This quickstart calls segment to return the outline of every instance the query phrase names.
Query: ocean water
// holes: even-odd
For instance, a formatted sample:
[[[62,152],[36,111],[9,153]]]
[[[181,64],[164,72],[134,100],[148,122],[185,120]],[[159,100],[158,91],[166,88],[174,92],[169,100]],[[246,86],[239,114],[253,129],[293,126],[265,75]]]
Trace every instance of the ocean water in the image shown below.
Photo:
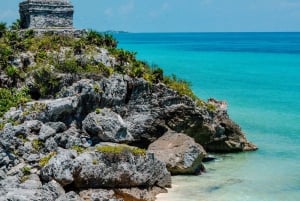
[[[222,100],[226,100],[229,105],[229,113],[232,119],[240,125],[250,141],[255,143],[259,147],[259,151],[246,153],[217,155],[218,160],[205,164],[207,172],[199,176],[181,176],[173,177],[173,188],[169,189],[169,193],[158,195],[158,201],[300,201],[300,33],[150,33],[148,34],[116,34],[115,36],[119,41],[119,47],[133,51],[138,52],[137,57],[152,64],[156,64],[163,68],[166,74],[174,74],[191,82],[193,89],[198,96],[204,99],[212,97]]]

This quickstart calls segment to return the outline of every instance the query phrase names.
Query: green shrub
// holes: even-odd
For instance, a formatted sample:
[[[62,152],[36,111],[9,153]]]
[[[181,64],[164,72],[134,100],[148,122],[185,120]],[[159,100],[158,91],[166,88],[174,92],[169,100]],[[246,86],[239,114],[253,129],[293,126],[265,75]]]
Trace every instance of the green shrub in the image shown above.
[[[23,143],[30,141],[22,134],[18,134],[16,137],[22,140]]]
[[[101,113],[101,109],[100,108],[96,108],[95,112],[97,113],[95,114],[100,114]]]
[[[206,104],[207,109],[212,112],[216,111],[216,106],[212,104],[208,103],[209,104]]]
[[[35,103],[24,109],[23,113],[21,114],[24,116],[31,114],[36,114],[46,110],[47,109],[47,105],[45,103],[35,102]]]
[[[4,121],[3,123],[2,121],[0,124],[0,131],[4,129],[5,125]]]
[[[20,71],[17,67],[13,66],[8,66],[5,71],[7,75],[11,78],[14,78],[19,77]]]
[[[38,51],[35,55],[35,62],[40,63],[42,63],[47,62],[48,58],[47,52],[45,50],[42,50]]]
[[[79,154],[83,153],[86,149],[83,147],[76,145],[75,145],[70,148],[74,150]]]
[[[11,107],[15,107],[19,105],[19,104],[23,104],[29,101],[30,99],[29,92],[28,88],[25,87],[20,90],[14,89],[12,89],[0,88],[0,117],[2,117],[6,111],[7,112]]]
[[[38,68],[33,74],[33,76],[35,80],[35,84],[36,86],[39,90],[42,96],[51,95],[49,94],[54,94],[59,90],[60,80],[57,76],[50,68],[51,67],[40,67],[42,68]]]
[[[93,165],[95,165],[99,164],[99,161],[97,159],[93,159],[92,162]]]
[[[11,47],[7,44],[4,43],[0,43],[0,68],[2,65],[3,70],[4,69],[7,67],[9,62],[9,58],[13,55],[13,51]]]
[[[2,38],[6,32],[7,30],[7,28],[6,23],[2,22],[0,22],[0,38]]]
[[[100,146],[96,147],[96,150],[103,153],[110,154],[114,154],[118,155],[123,153],[128,152],[132,153],[134,155],[146,156],[146,151],[145,149],[135,148],[137,147],[132,147],[125,145],[119,145],[115,146],[103,145],[105,146]]]
[[[38,139],[34,139],[31,144],[32,144],[32,146],[36,151],[40,151],[44,146],[44,142],[42,142],[42,141]]]
[[[99,84],[97,84],[97,83],[93,85],[93,90],[94,88],[95,93],[102,94],[103,92]]]
[[[75,58],[71,58],[67,59],[63,61],[58,63],[55,67],[57,69],[61,72],[64,73],[73,73],[71,74],[79,73],[81,69],[78,64]]]
[[[39,164],[40,167],[45,167],[49,162],[51,158],[57,155],[57,153],[56,152],[52,152],[50,153],[44,157],[40,159]]]
[[[29,175],[31,174],[31,167],[25,166],[21,169],[21,170],[23,174],[21,178],[20,179],[20,183],[23,183],[29,179]]]
[[[23,176],[24,175],[30,175],[31,173],[31,167],[27,166],[24,166],[22,169]]]
[[[85,43],[91,45],[95,45],[99,46],[112,48],[116,48],[117,44],[117,42],[113,37],[112,35],[107,34],[103,34],[99,32],[93,30],[89,30],[85,38]]]
[[[14,21],[10,27],[11,30],[20,30],[21,28],[21,20],[19,19],[18,18],[15,22]]]
[[[166,76],[164,79],[164,83],[168,86],[176,91],[181,95],[185,95],[190,97],[194,100],[196,100],[197,97],[196,96],[193,92],[191,88],[191,83],[182,79],[179,79],[174,75],[170,76]]]

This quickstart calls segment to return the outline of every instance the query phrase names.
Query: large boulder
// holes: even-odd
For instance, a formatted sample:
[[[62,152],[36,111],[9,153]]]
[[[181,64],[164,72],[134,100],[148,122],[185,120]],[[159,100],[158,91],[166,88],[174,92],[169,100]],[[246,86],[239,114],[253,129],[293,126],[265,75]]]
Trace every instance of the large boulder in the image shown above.
[[[78,172],[76,171],[80,168],[80,164],[76,161],[74,160],[77,156],[77,152],[73,150],[66,150],[60,149],[58,154],[52,157],[46,165],[45,163],[46,166],[41,169],[41,177],[43,181],[49,181],[54,180],[61,184],[63,186],[70,184],[74,181],[74,175]]]
[[[168,132],[150,145],[148,149],[149,152],[154,153],[157,158],[162,161],[166,163],[168,169],[173,175],[182,174],[198,174],[205,169],[202,163],[202,159],[206,156],[206,153],[202,146],[196,143],[193,138],[190,137],[185,134],[172,132]]]
[[[127,125],[124,121],[121,116],[107,108],[103,108],[105,109],[99,109],[95,112],[91,113],[86,117],[82,123],[82,126],[84,130],[92,136],[97,136],[101,141],[110,142],[125,142],[132,141],[133,139],[130,133],[128,132]]]
[[[75,181],[75,185],[80,188],[121,188],[144,187],[149,187],[158,186],[163,188],[171,186],[171,179],[170,174],[167,170],[164,163],[156,159],[156,157],[151,154],[144,153],[133,147],[111,144],[113,145],[104,145],[103,148],[97,148],[101,151],[83,153],[75,159],[82,165],[80,171],[76,176]]]
[[[72,183],[74,185],[78,188],[120,188],[143,187],[150,187],[157,186],[162,188],[171,186],[171,179],[170,174],[167,170],[164,163],[156,159],[153,154],[148,154],[143,150],[128,146],[115,144],[98,146],[95,151],[87,151],[77,156],[73,151],[63,150],[59,151],[58,155],[52,157],[47,165],[41,169],[41,178],[45,181],[50,181],[53,179],[65,186]]]

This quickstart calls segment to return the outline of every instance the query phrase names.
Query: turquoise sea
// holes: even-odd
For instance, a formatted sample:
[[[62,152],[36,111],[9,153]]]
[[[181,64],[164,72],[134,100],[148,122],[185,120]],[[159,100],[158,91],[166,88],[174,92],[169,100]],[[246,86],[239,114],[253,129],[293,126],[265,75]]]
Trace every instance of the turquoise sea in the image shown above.
[[[140,34],[116,34],[115,36],[119,41],[119,47],[136,52],[139,59],[144,60],[152,64],[156,64],[163,68],[166,74],[174,74],[191,82],[193,89],[198,96],[204,99],[212,97],[222,100],[226,100],[229,105],[229,114],[242,128],[249,140],[255,143],[260,148],[256,152],[236,154],[217,155],[218,159],[214,162],[206,163],[207,173],[197,176],[183,176],[173,177],[173,188],[169,189],[169,193],[159,195],[158,201],[300,201],[300,33],[148,33]]]

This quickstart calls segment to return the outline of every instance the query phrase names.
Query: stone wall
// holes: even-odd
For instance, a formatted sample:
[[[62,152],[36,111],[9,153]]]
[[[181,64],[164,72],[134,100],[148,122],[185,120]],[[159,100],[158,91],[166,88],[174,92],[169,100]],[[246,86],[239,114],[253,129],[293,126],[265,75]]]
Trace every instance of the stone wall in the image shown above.
[[[20,10],[21,28],[25,29],[29,28],[34,29],[61,28],[66,29],[73,29],[73,16],[74,10],[72,4],[67,0],[28,0],[21,2],[19,6]]]

